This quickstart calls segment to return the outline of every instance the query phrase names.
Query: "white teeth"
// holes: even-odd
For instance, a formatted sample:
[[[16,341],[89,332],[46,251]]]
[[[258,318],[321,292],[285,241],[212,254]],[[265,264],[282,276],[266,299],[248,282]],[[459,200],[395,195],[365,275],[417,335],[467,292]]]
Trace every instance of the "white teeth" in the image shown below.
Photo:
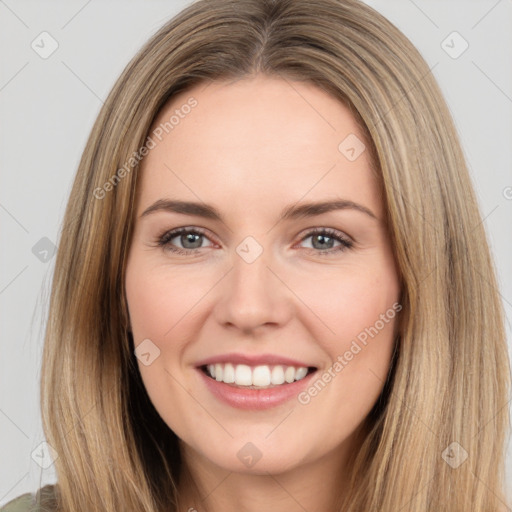
[[[252,385],[252,372],[250,367],[246,365],[237,365],[235,369],[235,383],[239,385],[244,385],[248,386]]]
[[[275,366],[272,370],[271,376],[271,380],[272,384],[277,385],[283,384],[285,381],[285,379],[283,367],[278,365],[279,366]]]
[[[224,367],[223,380],[226,383],[234,383],[235,381],[235,370],[232,364],[231,363],[227,363]]]
[[[222,381],[223,379],[223,365],[219,364],[215,364],[215,379],[218,381]]]
[[[270,385],[271,381],[271,377],[270,370],[268,366],[258,366],[253,370],[252,377],[252,384],[256,386],[266,386]]]
[[[295,380],[300,380],[306,376],[308,371],[309,370],[305,367],[300,367],[296,369],[295,376]]]
[[[295,374],[295,370],[294,367],[287,367],[284,373],[285,381],[288,383],[290,383],[294,381]]]
[[[254,367],[243,364],[234,365],[230,363],[218,363],[207,365],[207,372],[211,377],[218,381],[239,386],[267,387],[280,385],[286,383],[291,383],[297,380],[301,380],[308,374],[308,367],[298,367],[278,365],[272,367],[267,365],[261,365]]]

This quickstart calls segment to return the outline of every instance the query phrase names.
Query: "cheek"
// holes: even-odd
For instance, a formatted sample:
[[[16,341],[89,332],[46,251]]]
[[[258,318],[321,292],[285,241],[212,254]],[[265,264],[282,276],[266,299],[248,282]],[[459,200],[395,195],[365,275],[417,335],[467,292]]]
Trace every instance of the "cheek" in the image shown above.
[[[331,355],[333,350],[343,350],[347,342],[358,337],[364,339],[364,334],[369,329],[374,333],[373,326],[385,336],[392,333],[396,312],[393,306],[399,299],[400,288],[395,273],[368,268],[362,269],[348,268],[334,273],[323,280],[309,280],[298,293],[303,298],[305,303],[314,315],[310,328],[316,330],[318,342],[322,340],[329,348]]]
[[[137,361],[142,380],[150,398],[157,410],[161,410],[165,403],[169,376],[168,371],[174,374],[173,367],[178,361],[185,342],[175,335],[180,326],[179,320],[183,315],[183,295],[173,290],[181,284],[174,281],[168,277],[164,277],[163,269],[156,267],[152,269],[134,259],[127,267],[126,278],[126,293],[131,327],[133,335],[134,349],[141,347]],[[142,356],[148,352],[150,356]]]
[[[135,254],[127,265],[126,276],[126,294],[131,327],[135,348],[143,342],[149,347],[150,359],[146,364],[141,356],[137,361],[138,366],[144,385],[153,404],[171,428],[177,427],[175,415],[168,413],[183,400],[180,385],[171,377],[175,374],[183,352],[189,340],[194,334],[188,322],[193,306],[205,292],[191,285],[190,280],[185,278],[182,272],[171,272],[163,265],[154,265]],[[151,340],[151,344],[147,344],[146,339]]]
[[[165,411],[180,401],[182,388],[171,376],[182,374],[184,354],[188,346],[199,337],[203,322],[197,321],[197,315],[201,313],[202,301],[215,284],[216,275],[210,280],[201,272],[196,272],[182,268],[170,269],[168,265],[152,262],[150,258],[136,251],[127,265],[126,276],[126,292],[130,321],[135,348],[147,339],[152,340],[150,346],[157,356],[146,366],[142,358],[138,358],[138,367],[148,393],[158,411]]]
[[[370,267],[358,270],[354,268],[341,272],[324,282],[309,283],[302,291],[302,296],[317,318],[309,326],[317,342],[328,356],[331,362],[318,376],[304,396],[302,403],[314,402],[315,415],[325,414],[325,402],[338,404],[328,413],[335,416],[340,425],[346,425],[353,420],[353,429],[370,411],[381,392],[389,370],[395,339],[397,320],[401,306],[398,302],[400,294],[399,283],[395,273],[387,268],[379,270],[377,265],[373,273]]]
[[[173,331],[179,330],[182,319],[193,310],[194,306],[205,293],[200,281],[181,271],[171,272],[162,265],[151,266],[147,263],[140,262],[135,259],[127,266],[126,281],[126,292],[131,325],[133,329],[135,344],[145,338],[155,339],[155,343],[162,343],[164,339],[173,338]]]

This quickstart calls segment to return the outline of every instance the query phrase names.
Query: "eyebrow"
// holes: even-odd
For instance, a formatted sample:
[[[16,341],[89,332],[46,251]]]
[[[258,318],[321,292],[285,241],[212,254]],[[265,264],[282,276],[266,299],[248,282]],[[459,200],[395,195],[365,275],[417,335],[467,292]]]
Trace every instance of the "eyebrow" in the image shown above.
[[[361,212],[378,221],[376,216],[371,210],[364,206],[349,200],[338,199],[329,201],[304,203],[300,205],[289,205],[283,209],[280,216],[280,220],[287,220],[311,217],[332,211],[349,209]],[[164,211],[196,216],[219,221],[224,223],[224,219],[218,210],[214,206],[203,203],[166,199],[159,199],[145,210],[140,216],[141,218],[155,212]]]

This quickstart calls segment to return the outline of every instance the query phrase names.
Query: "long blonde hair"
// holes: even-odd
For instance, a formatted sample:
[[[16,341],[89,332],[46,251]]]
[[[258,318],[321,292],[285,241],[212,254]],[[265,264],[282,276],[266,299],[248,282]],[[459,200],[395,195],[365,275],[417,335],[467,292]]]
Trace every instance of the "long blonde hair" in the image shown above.
[[[378,12],[356,0],[197,0],[163,26],[142,48],[123,71],[101,109],[82,156],[66,210],[56,262],[43,357],[41,395],[43,426],[48,441],[59,456],[56,460],[59,510],[64,512],[175,511],[181,463],[177,439],[152,406],[138,372],[128,320],[124,283],[126,258],[133,230],[139,163],[125,165],[144,146],[156,115],[172,96],[202,82],[250,76],[257,73],[313,83],[349,106],[361,125],[380,176],[395,255],[403,281],[402,316],[394,361],[382,395],[367,419],[367,435],[353,462],[350,492],[339,506],[344,512],[448,511],[495,511],[505,504],[504,483],[505,440],[509,426],[507,405],[510,389],[509,365],[501,301],[481,217],[452,119],[429,67],[407,38]]]

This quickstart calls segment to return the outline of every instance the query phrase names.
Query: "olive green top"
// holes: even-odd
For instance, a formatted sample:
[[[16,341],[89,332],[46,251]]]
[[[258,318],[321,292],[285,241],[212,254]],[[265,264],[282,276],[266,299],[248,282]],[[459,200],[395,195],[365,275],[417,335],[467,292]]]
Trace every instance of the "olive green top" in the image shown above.
[[[0,508],[0,512],[53,512],[56,510],[55,485],[46,485],[35,493],[27,493],[19,496]]]

